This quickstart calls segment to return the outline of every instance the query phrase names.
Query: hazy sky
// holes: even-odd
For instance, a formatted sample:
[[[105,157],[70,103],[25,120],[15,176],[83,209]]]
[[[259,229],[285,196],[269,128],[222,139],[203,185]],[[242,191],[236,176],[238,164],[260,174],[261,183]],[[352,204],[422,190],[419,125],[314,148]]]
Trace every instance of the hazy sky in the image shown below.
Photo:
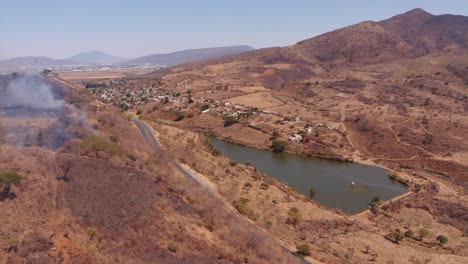
[[[323,1],[303,0],[186,0],[129,0],[125,1],[117,0],[0,0],[0,30],[1,34],[0,47],[0,58],[33,55],[49,56],[55,58],[65,58],[84,51],[99,50],[119,56],[132,57],[154,53],[169,52],[183,49],[246,44],[258,48],[273,46],[286,46],[328,31],[366,20],[381,20],[417,7],[420,7],[434,14],[450,14],[468,15],[468,0],[391,0],[386,1],[366,0],[327,0]]]

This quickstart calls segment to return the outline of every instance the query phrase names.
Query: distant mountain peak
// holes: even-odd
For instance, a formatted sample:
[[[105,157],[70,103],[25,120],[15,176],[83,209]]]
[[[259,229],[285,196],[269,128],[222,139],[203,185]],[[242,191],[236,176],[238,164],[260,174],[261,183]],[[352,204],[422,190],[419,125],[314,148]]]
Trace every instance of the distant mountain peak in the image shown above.
[[[399,20],[406,20],[410,22],[416,23],[420,23],[434,16],[434,15],[420,8],[416,8],[401,14],[392,17],[386,20],[386,21]]]
[[[92,51],[83,52],[73,56],[67,59],[68,60],[84,63],[103,64],[111,64],[119,62],[125,60],[125,58],[114,56],[103,52],[98,50],[90,50]]]
[[[402,14],[403,15],[431,15],[432,17],[432,14],[421,8],[417,8],[410,10]]]

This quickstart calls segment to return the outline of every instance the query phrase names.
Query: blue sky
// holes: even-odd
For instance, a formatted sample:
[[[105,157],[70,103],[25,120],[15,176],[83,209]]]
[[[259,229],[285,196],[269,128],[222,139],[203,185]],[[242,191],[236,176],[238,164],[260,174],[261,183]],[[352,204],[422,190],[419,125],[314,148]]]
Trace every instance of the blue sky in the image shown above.
[[[381,20],[417,7],[422,8],[434,14],[450,13],[468,16],[468,0],[394,0],[390,1],[362,0],[328,0],[324,1],[302,0],[248,0],[225,1],[221,0],[174,0],[168,1],[146,0],[59,0],[1,0],[0,30],[2,38],[0,42],[0,58],[31,55],[37,56],[41,55],[56,58],[65,58],[84,51],[99,50],[119,56],[134,57],[153,53],[170,52],[184,49],[245,44],[258,48],[274,46],[286,46],[334,29],[367,20]]]

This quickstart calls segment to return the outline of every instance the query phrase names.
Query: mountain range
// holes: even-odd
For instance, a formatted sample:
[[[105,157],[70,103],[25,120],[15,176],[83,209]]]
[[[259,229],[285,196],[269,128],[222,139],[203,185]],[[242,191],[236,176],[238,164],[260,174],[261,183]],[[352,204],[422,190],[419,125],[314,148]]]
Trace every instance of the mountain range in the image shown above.
[[[43,56],[39,57],[27,56],[29,57],[17,57],[1,61],[0,62],[0,68],[11,68],[13,69],[25,67],[38,67],[42,68],[47,67],[56,67],[72,65],[107,65],[111,64],[130,65],[152,64],[157,65],[172,66],[184,63],[203,61],[253,50],[252,46],[242,45],[240,46],[232,46],[196,49],[185,50],[166,54],[153,54],[132,59],[129,60],[125,58],[111,55],[100,51],[92,51],[81,53],[65,59],[55,59]]]
[[[161,65],[172,66],[185,63],[203,61],[217,58],[229,55],[237,54],[248,51],[255,50],[251,47],[246,45],[239,46],[235,46],[219,47],[198,49],[194,49],[186,50],[165,54],[155,54],[141,57],[126,61],[122,63],[127,64],[132,64],[136,65],[148,63]]]

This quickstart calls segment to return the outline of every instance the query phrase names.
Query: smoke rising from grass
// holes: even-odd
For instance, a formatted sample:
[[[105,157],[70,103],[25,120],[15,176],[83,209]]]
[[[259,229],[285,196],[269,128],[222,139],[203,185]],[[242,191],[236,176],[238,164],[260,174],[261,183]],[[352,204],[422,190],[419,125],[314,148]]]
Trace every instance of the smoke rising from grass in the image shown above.
[[[65,101],[64,96],[65,92],[55,84],[46,79],[45,77],[37,75],[0,75],[0,120],[2,124],[2,133],[3,141],[10,144],[14,144],[18,146],[38,146],[56,149],[62,146],[69,140],[77,137],[76,131],[84,130],[88,130],[90,126],[87,118],[86,113]]]
[[[56,98],[51,87],[43,81],[38,76],[30,75],[25,75],[11,81],[1,94],[0,99],[0,107],[19,107],[39,109],[46,109],[50,110],[54,109],[58,109],[66,105],[64,100]]]

